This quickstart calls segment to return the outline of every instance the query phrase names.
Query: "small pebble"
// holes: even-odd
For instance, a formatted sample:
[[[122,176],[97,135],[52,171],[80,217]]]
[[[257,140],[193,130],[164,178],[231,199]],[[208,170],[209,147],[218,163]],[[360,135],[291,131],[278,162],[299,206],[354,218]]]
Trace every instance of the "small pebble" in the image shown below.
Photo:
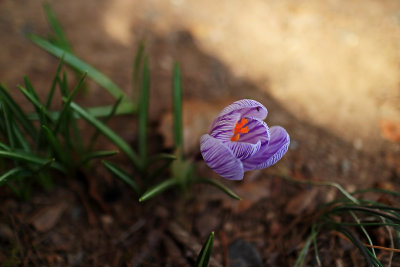
[[[229,264],[230,267],[260,267],[264,266],[260,254],[252,244],[242,239],[238,239],[228,246]]]

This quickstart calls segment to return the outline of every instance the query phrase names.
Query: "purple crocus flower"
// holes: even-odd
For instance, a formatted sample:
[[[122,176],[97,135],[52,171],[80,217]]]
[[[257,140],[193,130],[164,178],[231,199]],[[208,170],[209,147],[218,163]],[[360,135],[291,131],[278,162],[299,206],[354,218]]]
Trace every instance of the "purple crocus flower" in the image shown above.
[[[266,108],[260,103],[254,100],[245,99],[234,102],[221,111],[211,124],[211,132],[202,136],[200,142],[200,148],[203,157],[208,166],[221,176],[227,179],[234,180],[243,180],[244,172],[254,170],[266,168],[276,163],[287,152],[290,141],[289,136],[285,129],[279,126],[275,126],[268,128],[267,124],[263,121],[266,117],[268,112]]]

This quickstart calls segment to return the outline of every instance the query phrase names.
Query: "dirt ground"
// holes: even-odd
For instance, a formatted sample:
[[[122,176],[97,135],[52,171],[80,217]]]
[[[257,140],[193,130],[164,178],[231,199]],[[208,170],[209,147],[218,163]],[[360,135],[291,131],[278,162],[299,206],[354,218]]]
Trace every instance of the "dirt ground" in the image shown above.
[[[77,180],[56,180],[55,190],[49,192],[38,188],[29,201],[20,201],[5,187],[0,188],[0,263],[11,266],[190,266],[211,230],[216,233],[212,265],[218,266],[255,266],[292,266],[309,232],[310,221],[322,205],[340,195],[333,189],[301,185],[282,180],[283,173],[301,179],[338,182],[350,191],[370,187],[382,187],[400,191],[400,2],[396,0],[316,1],[267,0],[239,1],[197,1],[175,0],[166,1],[88,0],[84,1],[49,1],[62,25],[77,55],[103,72],[130,94],[132,63],[139,42],[144,39],[150,59],[151,77],[151,123],[153,140],[167,147],[171,144],[171,81],[173,61],[179,61],[182,70],[184,94],[184,115],[186,154],[198,160],[197,171],[225,183],[242,197],[241,201],[232,200],[217,190],[206,186],[194,186],[189,197],[181,198],[175,190],[141,205],[137,202],[138,196],[106,172],[100,164]],[[206,131],[214,115],[232,101],[248,97],[262,102],[269,110],[267,125],[283,125],[291,135],[291,147],[282,161],[267,170],[247,173],[243,181],[237,182],[222,181],[199,160],[199,138]],[[0,2],[0,38],[3,50],[0,56],[0,82],[6,85],[20,101],[24,101],[16,89],[26,74],[37,88],[49,88],[58,60],[33,45],[26,36],[29,31],[45,37],[50,33],[40,1],[4,0]],[[321,258],[326,266],[362,266],[362,261],[351,245],[327,233],[321,236]],[[135,119],[122,116],[112,121],[112,128],[129,142],[135,143]],[[79,96],[79,101],[87,106],[114,101],[105,91],[91,83],[87,94]],[[233,265],[231,254],[243,250],[245,265]],[[400,266],[400,258],[395,256],[394,262]],[[125,165],[126,159],[118,158]]]

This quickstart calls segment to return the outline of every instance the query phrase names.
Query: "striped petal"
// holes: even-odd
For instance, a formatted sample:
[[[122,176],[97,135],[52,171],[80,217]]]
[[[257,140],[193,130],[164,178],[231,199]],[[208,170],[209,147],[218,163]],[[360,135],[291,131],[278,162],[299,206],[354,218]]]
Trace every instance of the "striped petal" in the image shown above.
[[[248,128],[248,133],[242,134],[240,135],[239,142],[243,142],[256,144],[259,140],[260,142],[263,147],[267,145],[269,141],[270,137],[270,133],[267,124],[263,121],[253,118],[244,118],[248,120],[248,123],[244,126]]]
[[[214,121],[211,131],[210,135],[213,137],[218,139],[222,141],[229,141],[231,138],[234,132],[234,128],[237,122],[240,118],[240,114],[236,113],[236,114],[227,115],[222,117],[217,117]]]
[[[227,179],[234,180],[239,180],[243,179],[244,172],[242,163],[239,159],[235,157],[231,150],[220,140],[213,137],[207,134],[206,134],[201,137],[200,142],[200,149],[203,157],[207,165],[212,169],[218,174],[223,177]]]
[[[243,161],[243,166],[245,171],[252,170],[261,169],[266,168],[271,166],[281,159],[288,149],[290,142],[290,138],[288,134],[285,129],[279,126],[272,126],[270,130],[271,137],[268,145],[265,150],[261,148],[254,156]]]
[[[264,120],[267,116],[268,112],[265,106],[264,106],[260,103],[257,101],[249,99],[244,99],[235,102],[225,108],[219,113],[217,117],[220,117],[235,113],[240,113],[242,118],[243,117],[252,117],[260,120]]]
[[[254,144],[250,143],[238,142],[232,142],[230,141],[224,144],[231,150],[235,157],[241,159],[239,160],[244,160],[255,155],[260,149],[261,147],[261,143],[259,140],[258,142]]]

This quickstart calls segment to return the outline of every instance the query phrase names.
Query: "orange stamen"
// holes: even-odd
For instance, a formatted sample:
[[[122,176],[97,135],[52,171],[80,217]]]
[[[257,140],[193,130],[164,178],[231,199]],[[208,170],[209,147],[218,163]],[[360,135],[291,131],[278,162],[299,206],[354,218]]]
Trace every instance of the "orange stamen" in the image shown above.
[[[239,132],[238,134],[232,136],[231,141],[238,141],[240,137],[240,136]]]
[[[247,126],[246,127],[242,127],[249,122],[247,121],[249,120],[242,118],[240,122],[237,122],[234,129],[234,133],[231,139],[231,141],[238,141],[240,137],[240,134],[248,133],[249,130]]]

